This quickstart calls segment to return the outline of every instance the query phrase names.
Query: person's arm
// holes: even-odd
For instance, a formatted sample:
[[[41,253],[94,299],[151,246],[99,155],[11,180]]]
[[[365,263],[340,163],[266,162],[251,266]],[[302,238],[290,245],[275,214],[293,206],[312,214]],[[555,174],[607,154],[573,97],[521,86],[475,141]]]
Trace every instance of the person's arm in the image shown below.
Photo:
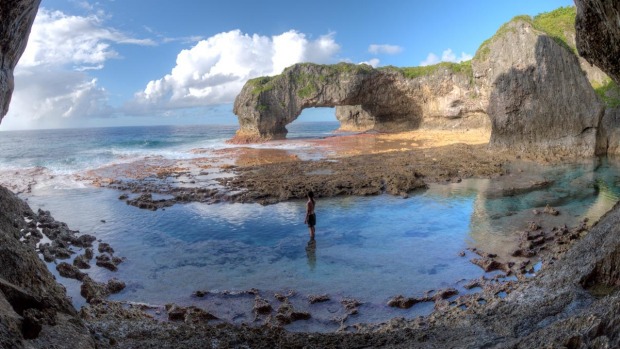
[[[310,206],[309,208],[310,203],[308,202],[306,205],[306,212],[305,217],[304,224],[307,224],[309,216],[310,208],[309,210]]]

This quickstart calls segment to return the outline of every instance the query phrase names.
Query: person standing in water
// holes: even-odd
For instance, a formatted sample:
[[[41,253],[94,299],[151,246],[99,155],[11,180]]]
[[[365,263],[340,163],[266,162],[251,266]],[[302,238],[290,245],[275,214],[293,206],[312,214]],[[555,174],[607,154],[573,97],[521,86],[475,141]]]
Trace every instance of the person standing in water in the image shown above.
[[[308,191],[307,196],[308,200],[306,204],[306,214],[304,223],[308,225],[311,240],[314,240],[315,236],[316,215],[315,214],[315,204],[314,195],[312,191]]]

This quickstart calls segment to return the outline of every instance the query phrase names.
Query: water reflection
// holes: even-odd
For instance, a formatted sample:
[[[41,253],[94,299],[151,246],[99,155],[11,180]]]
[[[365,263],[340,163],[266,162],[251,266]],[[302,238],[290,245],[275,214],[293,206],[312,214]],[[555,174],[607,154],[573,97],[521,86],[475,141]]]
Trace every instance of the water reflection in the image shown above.
[[[314,239],[310,239],[307,244],[306,249],[305,247],[308,264],[310,271],[314,271],[316,266],[316,240]]]
[[[533,221],[546,228],[563,225],[574,226],[586,217],[591,225],[613,207],[620,197],[618,170],[620,163],[619,159],[602,158],[578,163],[555,166],[546,166],[523,162],[511,165],[507,175],[494,179],[475,179],[465,180],[461,183],[431,186],[428,194],[444,196],[448,199],[474,197],[472,214],[469,223],[471,244],[488,251],[501,254],[510,252],[516,245],[515,233],[524,230],[529,222]],[[540,214],[547,205],[559,209],[561,215],[555,216]]]

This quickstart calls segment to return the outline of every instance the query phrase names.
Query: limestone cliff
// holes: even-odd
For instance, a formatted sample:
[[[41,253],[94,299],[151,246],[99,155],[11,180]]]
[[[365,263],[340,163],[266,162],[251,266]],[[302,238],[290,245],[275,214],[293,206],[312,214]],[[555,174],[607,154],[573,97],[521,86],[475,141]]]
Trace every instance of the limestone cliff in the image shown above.
[[[361,131],[371,129],[382,131],[399,131],[423,128],[455,128],[490,127],[492,131],[491,147],[522,152],[559,152],[572,156],[591,156],[595,154],[597,139],[598,126],[605,109],[593,88],[604,85],[608,78],[604,73],[575,54],[575,8],[567,7],[534,17],[520,16],[501,27],[493,37],[482,44],[472,61],[459,64],[442,63],[431,67],[398,68],[390,67],[374,69],[368,66],[358,66],[342,63],[331,66],[308,64],[298,64],[288,68],[281,75],[250,80],[237,97],[234,108],[241,126],[234,141],[242,142],[266,140],[286,137],[286,125],[294,121],[305,107],[336,107],[336,117],[340,121],[342,130]]]
[[[321,65],[305,63],[291,66],[278,76],[249,80],[235,100],[234,111],[241,125],[235,140],[239,142],[284,138],[287,132],[286,125],[294,121],[306,107],[344,107],[336,111],[344,129],[362,130],[395,131],[416,129],[435,119],[455,119],[482,113],[482,109],[476,100],[468,69],[456,64],[442,64],[431,68],[431,73],[411,77],[411,71],[390,67],[375,69],[367,65],[341,63],[334,65]]]
[[[0,122],[8,110],[14,86],[14,82],[13,71],[26,46],[29,33],[37,12],[40,0],[12,0],[0,2]]]
[[[524,152],[548,152],[582,156],[591,156],[595,154],[596,138],[596,131],[603,112],[603,107],[582,69],[576,56],[567,48],[545,33],[535,29],[530,20],[517,18],[503,26],[493,39],[482,46],[472,64],[476,83],[480,88],[483,99],[488,101],[487,111],[492,123],[491,147]]]

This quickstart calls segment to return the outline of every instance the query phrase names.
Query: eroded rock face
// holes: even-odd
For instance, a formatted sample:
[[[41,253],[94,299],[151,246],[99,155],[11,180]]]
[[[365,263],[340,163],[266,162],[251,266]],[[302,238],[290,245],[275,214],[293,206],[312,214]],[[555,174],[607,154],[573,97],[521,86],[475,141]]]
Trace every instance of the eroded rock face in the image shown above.
[[[487,111],[492,123],[491,147],[524,152],[550,152],[578,156],[591,156],[595,154],[597,128],[603,113],[604,108],[581,68],[578,59],[574,54],[545,34],[534,29],[530,23],[522,20],[513,20],[502,29],[502,34],[491,41],[486,49],[486,54],[472,63],[477,85],[481,86],[481,93],[488,96],[488,106]]]
[[[29,33],[41,0],[12,0],[0,2],[0,122],[8,110],[14,86],[14,82],[13,71],[26,46]]]
[[[304,63],[291,66],[278,76],[258,78],[248,81],[236,99],[233,112],[238,116],[240,128],[235,138],[236,142],[258,141],[283,138],[287,135],[286,125],[294,121],[300,114],[303,109],[313,107],[337,107],[337,116],[342,125],[342,130],[358,130],[399,131],[416,129],[437,119],[450,120],[465,118],[477,112],[479,117],[483,109],[476,99],[471,80],[465,72],[453,72],[449,66],[440,67],[430,74],[414,78],[408,78],[399,70],[390,68],[374,69],[370,66],[341,63],[334,65],[321,65]]]
[[[596,65],[608,74],[616,83],[620,84],[620,64],[618,64],[618,57],[620,57],[620,27],[618,24],[618,18],[620,18],[620,5],[617,1],[597,0],[575,0],[575,4],[577,9],[577,13],[575,26],[576,30],[576,42],[579,54],[589,62]]]
[[[0,187],[0,328],[0,348],[48,348],[52,347],[75,348],[94,348],[94,343],[87,329],[81,321],[66,295],[64,288],[57,282],[37,255],[33,246],[19,240],[21,234],[20,230],[28,227],[24,216],[32,219],[35,215],[25,203],[5,188]]]

